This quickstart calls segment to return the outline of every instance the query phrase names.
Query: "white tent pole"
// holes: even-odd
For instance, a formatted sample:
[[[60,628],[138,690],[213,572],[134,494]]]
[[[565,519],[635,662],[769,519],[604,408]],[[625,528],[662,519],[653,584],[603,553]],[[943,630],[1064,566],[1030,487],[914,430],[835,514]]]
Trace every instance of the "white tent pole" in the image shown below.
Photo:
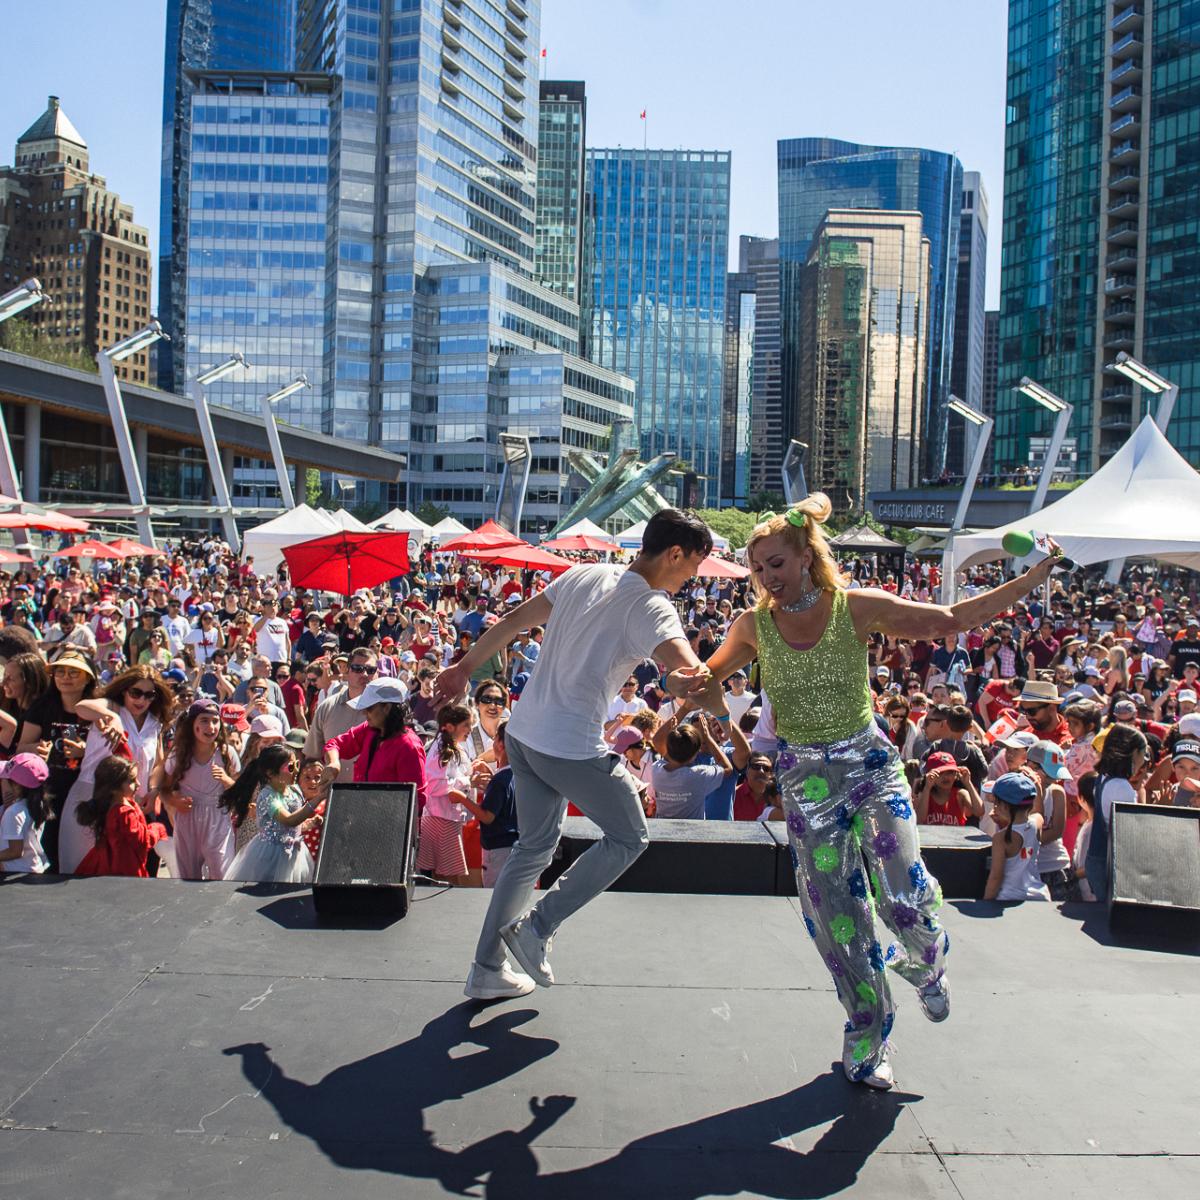
[[[1054,428],[1037,487],[1029,511],[1031,515],[1041,511],[1045,504],[1049,486],[1056,469],[1073,411],[1073,406],[1063,401],[1063,406],[1057,413]]]

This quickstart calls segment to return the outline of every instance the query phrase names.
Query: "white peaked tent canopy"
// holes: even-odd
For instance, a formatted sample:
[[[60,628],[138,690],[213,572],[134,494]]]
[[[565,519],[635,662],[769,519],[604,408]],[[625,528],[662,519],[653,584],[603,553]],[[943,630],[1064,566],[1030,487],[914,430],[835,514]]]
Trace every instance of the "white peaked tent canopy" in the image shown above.
[[[1046,532],[1061,545],[1066,555],[1083,566],[1123,558],[1148,557],[1200,571],[1200,475],[1170,444],[1148,415],[1113,458],[1084,483],[1036,513],[992,530],[956,537],[952,546],[955,572],[975,563],[1004,557],[1001,538],[1011,530]]]
[[[282,549],[286,546],[313,539],[335,531],[341,527],[327,511],[314,509],[305,504],[301,504],[277,517],[247,531],[243,538],[242,551],[243,558],[253,557],[255,573],[259,575],[274,573],[283,559]]]
[[[440,543],[462,534],[471,532],[466,526],[452,517],[446,517],[430,529],[430,540]]]
[[[357,532],[367,531],[371,528],[355,517],[347,510],[342,508],[328,515],[333,522],[336,528]]]
[[[555,537],[578,536],[590,536],[609,540],[613,540],[612,536],[591,520],[584,518],[561,532]]]
[[[418,533],[425,537],[431,529],[417,517],[407,510],[396,508],[370,523],[370,528],[401,532]]]
[[[615,535],[615,539],[618,546],[623,549],[640,549],[647,522],[641,521]],[[714,550],[729,551],[729,540],[710,529]]]

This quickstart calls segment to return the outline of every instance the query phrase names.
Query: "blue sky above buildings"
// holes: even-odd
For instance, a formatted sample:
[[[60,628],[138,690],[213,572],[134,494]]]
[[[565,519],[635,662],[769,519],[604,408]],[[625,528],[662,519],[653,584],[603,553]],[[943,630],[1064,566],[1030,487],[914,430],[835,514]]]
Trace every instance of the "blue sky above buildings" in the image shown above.
[[[1004,120],[1007,0],[925,0],[917,6],[886,0],[845,0],[833,6],[810,0],[757,0],[751,5],[730,5],[722,0],[543,0],[542,19],[547,78],[583,78],[588,86],[588,143],[597,146],[640,146],[645,132],[651,147],[732,150],[731,250],[735,259],[738,234],[776,234],[775,152],[780,137],[825,136],[881,145],[916,145],[957,153],[965,169],[982,171],[991,206],[988,305],[994,308],[998,295]],[[48,94],[55,94],[88,141],[93,163],[150,229],[156,265],[165,0],[122,0],[120,23],[93,0],[56,0],[53,22],[35,5],[5,4],[2,22],[7,46],[4,105],[0,107],[0,161],[9,161],[15,139],[41,112]],[[638,118],[647,109],[648,129]]]

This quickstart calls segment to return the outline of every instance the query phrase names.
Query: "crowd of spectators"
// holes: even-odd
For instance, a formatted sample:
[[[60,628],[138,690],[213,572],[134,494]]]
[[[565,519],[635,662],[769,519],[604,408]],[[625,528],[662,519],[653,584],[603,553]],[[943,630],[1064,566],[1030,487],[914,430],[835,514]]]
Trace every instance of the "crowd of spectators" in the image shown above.
[[[283,572],[262,578],[218,539],[183,541],[154,559],[16,571],[0,578],[0,658],[4,659],[0,733],[0,869],[304,882],[314,874],[329,787],[339,780],[412,783],[421,809],[418,869],[460,885],[494,880],[518,834],[512,779],[504,749],[504,724],[537,664],[543,631],[534,626],[475,670],[467,704],[436,706],[434,680],[509,608],[544,587],[549,577],[466,562],[427,546],[406,575],[346,599],[291,586]],[[905,758],[919,822],[1001,833],[988,889],[996,898],[1095,898],[1107,887],[1100,869],[1113,800],[1200,806],[1200,611],[1193,577],[1134,568],[1116,588],[1094,575],[1055,575],[1049,602],[1035,596],[988,626],[942,642],[878,638],[869,648],[877,721]],[[648,818],[782,821],[773,767],[776,744],[770,707],[758,694],[757,663],[728,681],[729,726],[670,698],[657,663],[640,663],[608,705],[604,736],[637,781]],[[736,616],[755,601],[746,580],[696,579],[676,597],[689,642],[702,662],[717,649]],[[892,575],[863,560],[845,563],[855,582],[935,603],[940,583],[936,569],[912,561]],[[965,580],[968,592],[995,583],[999,567],[984,567]],[[1029,782],[1014,793],[1012,772]]]

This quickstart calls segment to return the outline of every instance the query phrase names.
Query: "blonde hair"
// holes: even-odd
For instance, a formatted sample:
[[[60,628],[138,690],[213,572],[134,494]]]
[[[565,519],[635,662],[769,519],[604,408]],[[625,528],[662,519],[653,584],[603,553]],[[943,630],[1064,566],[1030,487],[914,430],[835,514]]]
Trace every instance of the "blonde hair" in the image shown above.
[[[815,587],[827,591],[845,589],[847,582],[821,528],[831,515],[832,507],[830,500],[824,493],[816,492],[811,494],[782,514],[768,514],[754,529],[746,545],[747,560],[760,540],[773,536],[782,536],[786,544],[798,555],[811,546],[813,557],[810,575]],[[753,581],[759,608],[770,608],[773,602],[754,577]]]

